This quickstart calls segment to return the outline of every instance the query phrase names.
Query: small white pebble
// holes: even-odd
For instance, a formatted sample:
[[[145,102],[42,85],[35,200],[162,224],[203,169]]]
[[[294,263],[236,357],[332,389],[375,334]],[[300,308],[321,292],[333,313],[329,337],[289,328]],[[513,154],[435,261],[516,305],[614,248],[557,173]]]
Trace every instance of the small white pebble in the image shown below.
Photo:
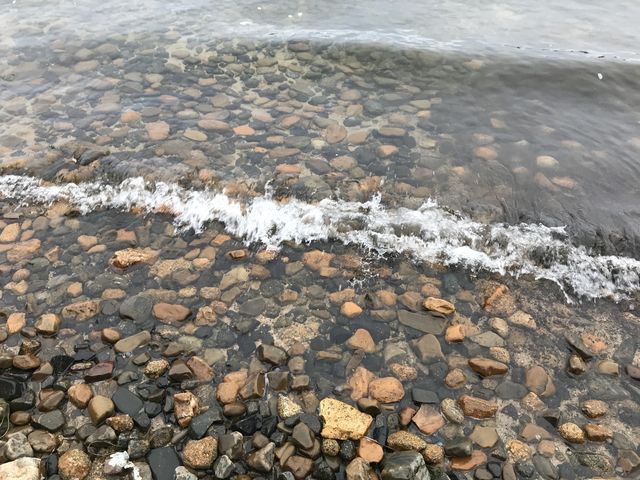
[[[600,81],[601,79],[602,81],[603,77],[602,73],[598,73],[597,76]]]

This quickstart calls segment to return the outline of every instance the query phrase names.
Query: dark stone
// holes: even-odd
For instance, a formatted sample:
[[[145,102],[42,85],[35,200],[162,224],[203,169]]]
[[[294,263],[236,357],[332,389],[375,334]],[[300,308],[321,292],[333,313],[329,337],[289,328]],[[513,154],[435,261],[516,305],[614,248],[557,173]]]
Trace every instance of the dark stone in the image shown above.
[[[142,322],[150,319],[153,306],[153,302],[150,298],[140,295],[130,297],[124,300],[120,306],[119,313],[122,318],[134,320],[136,322]]]
[[[115,366],[113,362],[108,361],[98,363],[88,370],[84,377],[85,381],[88,383],[100,381],[105,380],[111,378],[113,371]]]
[[[355,443],[349,440],[344,440],[340,446],[339,455],[345,462],[349,462],[351,460],[356,456],[357,452],[356,448]]]
[[[447,321],[443,318],[435,317],[426,313],[419,313],[406,310],[398,310],[398,320],[404,325],[424,333],[436,335],[442,334]]]
[[[556,429],[561,422],[562,417],[562,413],[559,409],[556,408],[552,409],[548,409],[543,412],[542,417],[550,424]]]
[[[73,357],[65,355],[57,355],[51,358],[50,362],[53,368],[54,375],[58,376],[62,375],[73,365],[74,361]]]
[[[411,392],[413,401],[420,404],[439,404],[439,398],[437,394],[433,391],[420,388],[414,387]]]
[[[280,348],[270,345],[260,344],[256,350],[258,358],[260,361],[269,363],[273,365],[279,366],[284,364],[287,360],[287,355],[285,351]]]
[[[306,424],[302,423],[298,423],[293,429],[291,435],[291,439],[293,443],[300,447],[304,449],[309,449],[313,447],[314,439],[314,434],[310,428]]]
[[[528,393],[528,389],[524,385],[505,380],[497,387],[495,391],[499,398],[506,400],[518,400],[524,397]]]
[[[322,429],[322,424],[319,417],[317,415],[306,413],[300,414],[300,421],[307,425],[311,429],[315,435],[319,435]]]
[[[189,434],[191,438],[199,439],[205,436],[206,432],[210,428],[212,424],[223,422],[222,413],[220,409],[214,406],[212,406],[204,413],[193,418],[189,426]]]
[[[384,464],[381,477],[382,480],[429,480],[430,476],[423,458],[419,452],[411,451],[403,451],[399,452],[395,452],[385,455]]]
[[[532,478],[535,473],[535,469],[533,465],[528,462],[517,462],[515,465],[515,471],[519,474],[519,478]]]
[[[589,360],[595,356],[595,353],[586,346],[579,334],[572,332],[566,332],[565,335],[565,339],[570,348],[583,358],[585,360]]]
[[[445,455],[449,457],[466,457],[471,455],[472,451],[472,441],[467,437],[455,437],[444,444]]]
[[[124,387],[119,387],[111,398],[117,410],[123,413],[130,415],[134,420],[137,415],[144,407],[143,401]]]
[[[11,411],[25,411],[30,409],[34,407],[36,399],[36,393],[32,390],[26,390],[21,396],[10,401]]]
[[[65,422],[65,418],[63,414],[60,410],[55,410],[50,412],[34,417],[32,421],[34,425],[38,426],[50,432],[54,432],[58,430],[64,426]]]
[[[334,480],[336,477],[333,471],[326,461],[321,461],[316,463],[314,468],[313,475],[315,479],[320,480]]]
[[[174,449],[170,447],[152,449],[147,456],[147,460],[151,470],[154,480],[174,480],[175,473],[175,469],[181,465],[180,459]]]
[[[547,480],[556,480],[558,477],[558,472],[556,468],[549,459],[539,454],[535,454],[532,459],[534,467],[543,478]]]
[[[264,299],[260,297],[248,300],[239,306],[238,313],[245,315],[254,317],[259,315],[264,312],[266,307],[266,303]]]

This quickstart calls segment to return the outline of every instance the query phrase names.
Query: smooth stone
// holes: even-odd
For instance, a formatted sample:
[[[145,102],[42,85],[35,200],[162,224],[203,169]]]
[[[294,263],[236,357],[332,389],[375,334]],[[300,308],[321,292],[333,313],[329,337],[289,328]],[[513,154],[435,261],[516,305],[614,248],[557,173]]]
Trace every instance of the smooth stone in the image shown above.
[[[147,460],[151,470],[154,480],[174,480],[175,471],[181,464],[180,458],[172,447],[165,447],[153,449],[147,454]]]

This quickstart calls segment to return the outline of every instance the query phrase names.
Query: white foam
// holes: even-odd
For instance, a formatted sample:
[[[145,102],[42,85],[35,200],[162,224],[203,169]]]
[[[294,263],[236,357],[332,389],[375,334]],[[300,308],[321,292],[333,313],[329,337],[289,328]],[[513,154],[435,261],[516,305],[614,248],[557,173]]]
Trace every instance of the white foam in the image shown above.
[[[333,240],[361,247],[382,254],[406,254],[414,260],[519,276],[525,274],[552,281],[576,295],[583,298],[620,297],[640,289],[640,261],[626,257],[590,255],[586,248],[572,245],[563,229],[534,224],[507,225],[499,224],[486,225],[442,209],[432,200],[415,210],[386,208],[378,197],[363,203],[325,199],[313,204],[293,199],[284,204],[267,195],[255,198],[244,204],[230,198],[222,192],[185,189],[175,184],[163,183],[148,184],[141,178],[133,178],[116,185],[97,182],[76,184],[45,185],[33,177],[0,176],[0,191],[4,196],[26,204],[48,204],[55,201],[67,201],[84,215],[100,208],[128,210],[135,207],[150,213],[161,211],[174,213],[176,226],[201,232],[210,221],[223,221],[228,232],[250,243],[259,242],[271,249],[279,249],[283,242],[292,241],[299,243]],[[545,263],[536,260],[545,257]]]

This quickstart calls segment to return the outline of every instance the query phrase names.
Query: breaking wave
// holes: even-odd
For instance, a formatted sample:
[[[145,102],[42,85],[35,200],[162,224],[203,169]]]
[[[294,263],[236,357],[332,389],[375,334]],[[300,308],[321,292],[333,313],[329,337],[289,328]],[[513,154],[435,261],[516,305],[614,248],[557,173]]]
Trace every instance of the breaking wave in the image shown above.
[[[294,199],[279,201],[267,195],[242,202],[231,198],[224,193],[207,190],[190,190],[171,183],[149,183],[141,178],[132,178],[115,185],[100,182],[48,185],[33,177],[7,175],[0,177],[0,193],[6,198],[25,204],[47,204],[64,200],[84,215],[98,209],[141,209],[149,213],[161,211],[173,213],[177,227],[201,232],[209,222],[218,221],[224,224],[228,233],[244,239],[246,243],[260,243],[271,249],[278,249],[285,242],[303,243],[334,240],[364,248],[382,254],[404,254],[417,261],[513,275],[529,275],[554,282],[566,292],[582,298],[594,299],[604,297],[620,298],[640,289],[640,261],[627,257],[591,255],[585,247],[573,245],[564,228],[530,224],[509,225],[480,223],[442,208],[434,201],[428,201],[416,210],[403,208],[393,209],[385,207],[378,196],[367,202],[352,202],[328,199],[313,204]]]

